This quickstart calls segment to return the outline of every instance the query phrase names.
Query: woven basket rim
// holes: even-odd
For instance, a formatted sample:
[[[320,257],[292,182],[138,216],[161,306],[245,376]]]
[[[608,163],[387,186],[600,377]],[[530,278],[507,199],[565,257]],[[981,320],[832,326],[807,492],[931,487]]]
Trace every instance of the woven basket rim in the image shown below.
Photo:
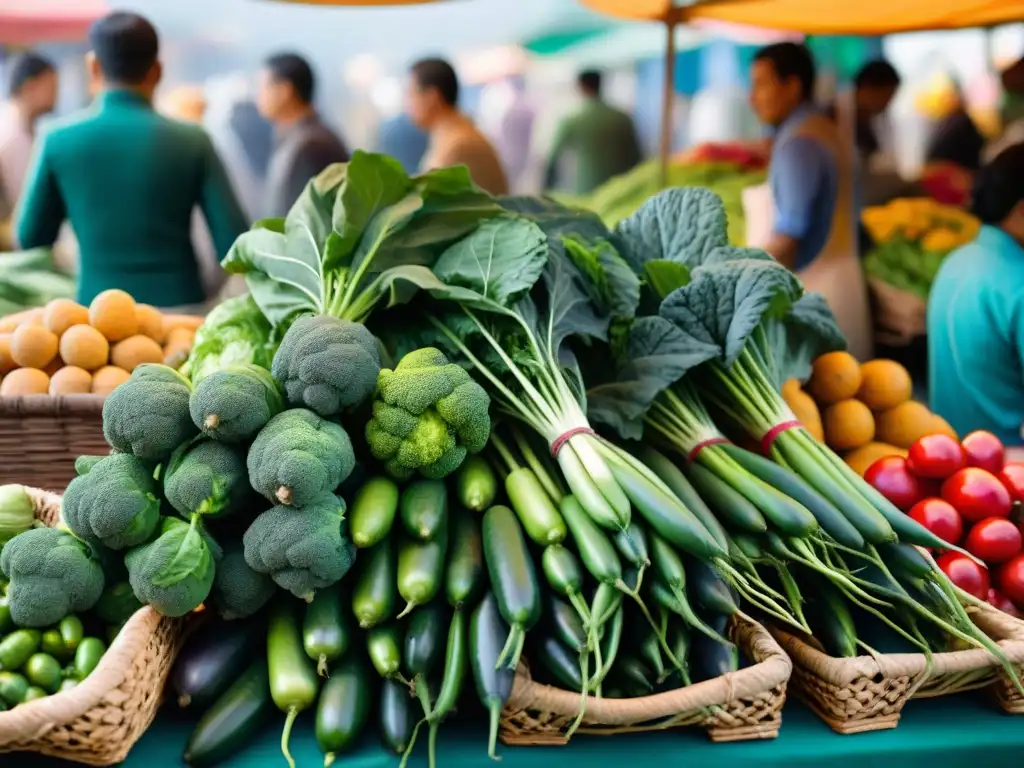
[[[104,395],[92,394],[47,395],[40,394],[36,395],[12,396],[0,396],[0,417],[11,416],[43,416],[86,415],[101,414],[106,397]]]
[[[838,686],[845,686],[860,678],[915,678],[928,672],[928,678],[1001,666],[1000,662],[986,650],[978,648],[931,654],[931,664],[924,653],[908,653],[869,655],[846,658],[833,657],[816,648],[797,634],[770,624],[768,629],[795,664],[831,684]],[[1024,663],[1024,622],[991,606],[973,604],[967,607],[968,615],[995,640],[1014,664]]]
[[[750,647],[758,658],[754,664],[723,676],[674,690],[637,698],[619,699],[588,697],[585,722],[606,725],[636,724],[711,707],[725,705],[737,700],[766,693],[789,680],[792,669],[792,662],[781,647],[764,626],[739,611],[732,620],[751,631]],[[568,717],[579,714],[580,694],[533,681],[525,667],[521,664],[515,675],[512,693],[505,707],[505,712],[518,712],[526,710],[539,710]]]
[[[16,708],[0,714],[0,747],[7,743],[42,737],[50,729],[77,719],[99,704],[110,690],[121,685],[130,671],[132,661],[146,646],[163,617],[149,606],[144,606],[128,620],[91,674],[73,689],[20,705]],[[33,488],[26,488],[35,505],[37,516],[45,508],[62,503],[59,495]]]

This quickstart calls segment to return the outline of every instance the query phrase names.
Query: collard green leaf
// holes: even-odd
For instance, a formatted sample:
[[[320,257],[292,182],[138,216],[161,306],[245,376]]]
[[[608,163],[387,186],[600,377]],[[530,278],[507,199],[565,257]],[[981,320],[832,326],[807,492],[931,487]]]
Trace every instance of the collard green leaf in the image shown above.
[[[586,289],[586,279],[567,256],[559,256],[552,254],[547,263],[542,278],[546,313],[538,321],[541,326],[537,335],[544,340],[546,345],[555,358],[559,359],[564,341],[571,336],[607,340],[610,315],[599,314]]]
[[[365,269],[365,274],[376,274],[404,262],[401,257],[395,258],[396,252],[389,247],[389,240],[404,228],[419,213],[423,206],[423,198],[417,193],[410,193],[391,205],[380,210],[368,224],[352,258],[352,272]],[[368,262],[365,268],[363,266],[364,262]]]
[[[766,324],[767,346],[774,383],[780,388],[786,380],[793,378],[805,381],[810,377],[813,359],[827,352],[846,349],[846,340],[839,329],[834,316],[823,296],[815,292],[807,292],[793,305],[781,321]]]
[[[736,360],[756,327],[767,317],[781,317],[803,294],[802,284],[794,274],[773,260],[740,260],[699,267],[692,272],[692,281],[685,286],[674,291],[663,301],[659,312],[660,316],[674,323],[680,331],[690,337],[692,345],[717,345],[721,362],[729,367]]]
[[[706,342],[685,333],[673,323],[661,317],[654,316],[637,319],[632,325],[626,345],[626,362],[613,380],[590,388],[587,392],[587,415],[593,421],[614,428],[623,439],[641,439],[643,431],[643,420],[657,396],[677,382],[691,369],[719,355],[720,349],[717,344]]]
[[[198,524],[190,525],[189,523],[171,518],[165,518],[160,536],[150,545],[153,549],[148,556],[165,562],[164,567],[158,571],[152,580],[153,585],[160,588],[171,587],[206,570],[213,566],[213,557]]]
[[[665,190],[652,197],[635,213],[617,226],[618,243],[621,254],[636,272],[640,273],[645,263],[652,259],[672,261],[694,268],[704,263],[714,249],[728,245],[727,220],[724,206],[720,198],[708,189],[697,187],[685,187]]]
[[[566,234],[562,239],[566,255],[585,278],[583,284],[590,297],[602,311],[607,312],[614,319],[631,319],[635,316],[640,299],[640,280],[608,240],[584,241]]]
[[[444,251],[433,266],[434,273],[445,285],[467,288],[502,306],[508,306],[528,291],[538,280],[548,259],[547,239],[538,226],[524,219],[495,219],[484,223],[472,233]]]
[[[347,165],[344,180],[333,202],[332,221],[333,230],[337,236],[337,242],[329,250],[328,268],[341,266],[351,257],[364,233],[378,214],[405,198],[411,187],[411,182],[399,162],[387,156],[356,151]]]
[[[675,262],[659,259],[652,259],[643,265],[644,274],[648,285],[659,299],[663,299],[673,291],[687,284],[690,278],[690,270],[686,265]]]
[[[323,306],[322,281],[318,251],[300,229],[284,234],[267,228],[257,228],[243,234],[236,241],[221,264],[228,273],[245,275],[251,294],[268,320],[274,325],[299,312],[320,312]]]

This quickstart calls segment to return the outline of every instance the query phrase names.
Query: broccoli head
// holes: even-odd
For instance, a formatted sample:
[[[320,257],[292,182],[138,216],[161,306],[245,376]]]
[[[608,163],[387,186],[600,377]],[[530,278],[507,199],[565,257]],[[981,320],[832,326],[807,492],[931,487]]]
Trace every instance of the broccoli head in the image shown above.
[[[405,355],[394,370],[384,369],[379,374],[371,421],[367,423],[366,438],[373,456],[384,462],[386,470],[397,479],[407,479],[416,472],[433,479],[442,478],[459,468],[468,453],[476,453],[483,449],[490,435],[489,395],[461,366],[450,363],[443,353],[433,348],[423,348]]]
[[[149,466],[130,454],[117,453],[103,458],[96,462],[88,473],[74,478],[65,490],[62,508],[62,517],[69,530],[76,536],[90,543],[99,543],[108,549],[121,550],[142,544],[151,537],[159,523],[161,505],[158,485]]]
[[[5,544],[0,552],[0,570],[8,581],[6,594],[12,619],[17,626],[28,628],[40,628],[55,624],[67,615],[89,610],[96,604],[104,590],[105,581],[102,568],[91,547],[68,532],[55,528],[38,528],[21,533]]]
[[[249,480],[253,488],[273,503],[299,507],[304,507],[325,492],[334,491],[353,470],[355,463],[353,448],[348,435],[340,425],[326,420],[311,411],[303,409],[291,409],[275,416],[257,435],[249,450],[247,460]]]
[[[277,383],[266,369],[251,364],[228,367],[212,373],[198,383],[190,397],[190,409],[193,422],[205,435],[219,441],[228,442],[242,442],[251,440],[268,421],[284,409],[284,400]]]
[[[204,533],[197,514],[190,523],[174,517],[163,517],[160,529],[160,535],[150,543],[129,550],[125,556],[129,582],[136,597],[144,604],[148,604],[165,616],[180,617],[197,608],[210,595],[215,573],[215,564],[221,553],[215,542]]]
[[[277,588],[273,580],[269,575],[255,571],[245,562],[243,546],[239,543],[233,543],[226,549],[222,558],[217,565],[210,599],[222,619],[229,620],[246,618],[255,614],[266,604],[273,595]]]
[[[102,413],[103,431],[107,442],[117,451],[134,455],[144,460],[158,462],[166,460],[177,447],[195,436],[198,431],[192,420],[189,409],[189,400],[192,389],[188,380],[172,368],[154,364],[143,364],[134,369],[130,379],[116,388],[105,400]]]
[[[299,598],[311,600],[315,591],[340,581],[353,565],[356,555],[355,547],[343,532],[345,505],[343,500],[330,493],[324,493],[301,511],[282,506],[276,506],[258,516],[243,536],[245,561],[253,570],[270,575],[277,584]]]
[[[249,483],[244,450],[240,447],[203,439],[182,446],[172,455],[163,479],[165,497],[174,509],[188,520],[194,512],[209,517],[225,516],[239,511],[255,498]],[[212,376],[204,381],[213,380]]]
[[[304,316],[296,320],[286,333],[274,358],[272,366],[273,375],[284,387],[288,403],[295,407],[307,408],[326,418],[354,410],[372,396],[380,368],[380,356],[377,341],[364,325],[327,316]]]

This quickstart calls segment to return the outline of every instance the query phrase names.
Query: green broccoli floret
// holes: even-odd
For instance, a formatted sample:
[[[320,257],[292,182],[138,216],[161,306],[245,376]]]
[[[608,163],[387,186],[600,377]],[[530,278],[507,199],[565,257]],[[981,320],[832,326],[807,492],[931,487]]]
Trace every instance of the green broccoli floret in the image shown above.
[[[284,400],[277,383],[268,371],[255,365],[229,366],[211,374],[198,383],[190,398],[190,409],[193,422],[208,437],[225,442],[241,442],[251,440],[268,421],[284,409]]]
[[[211,601],[215,606],[220,617],[226,620],[242,619],[254,615],[268,602],[275,592],[277,588],[273,580],[269,575],[254,571],[245,561],[243,547],[239,543],[234,543],[226,549],[223,557],[217,565],[211,596]]]
[[[311,411],[303,409],[291,409],[276,416],[258,433],[249,450],[247,460],[249,479],[253,488],[273,503],[302,507],[324,493],[335,490],[354,468],[355,460],[351,442],[345,430],[339,425],[321,418]]]
[[[76,458],[74,466],[76,475],[81,476],[87,474],[98,462],[102,460],[105,456],[83,455]]]
[[[203,439],[181,446],[171,457],[163,481],[164,495],[172,507],[187,520],[194,513],[210,517],[230,515],[242,509],[255,498],[250,485],[246,464],[246,452],[240,447]]]
[[[300,511],[284,506],[276,506],[258,516],[243,536],[245,562],[256,572],[269,574],[278,585],[301,599],[311,600],[315,591],[338,582],[349,570],[357,557],[355,547],[342,530],[345,508],[344,500],[326,492]]]
[[[69,614],[90,610],[99,600],[104,588],[104,574],[99,562],[90,546],[70,533],[56,528],[36,528],[20,534],[5,544],[0,552],[0,570],[8,581],[6,594],[12,619],[17,626],[28,628],[40,628],[55,624]]]
[[[143,606],[135,595],[129,583],[124,580],[113,584],[109,584],[104,590],[99,600],[92,610],[96,617],[109,626],[120,627],[138,610]]]
[[[78,537],[90,543],[99,543],[108,549],[121,550],[140,545],[150,538],[159,524],[160,510],[159,486],[153,477],[152,468],[130,454],[113,454],[95,463],[89,473],[74,478],[65,491],[62,508],[62,517],[69,530]]]
[[[481,451],[489,439],[491,423],[488,412],[490,400],[486,392],[461,366],[450,363],[443,353],[433,348],[423,348],[407,354],[393,370],[385,369],[380,371],[373,407],[373,418],[367,423],[366,438],[373,456],[384,462],[386,470],[396,479],[407,479],[417,471],[427,478],[440,479],[456,470],[468,454]]]
[[[301,317],[287,331],[273,361],[272,374],[283,386],[289,403],[295,407],[305,407],[326,418],[352,411],[366,401],[373,392],[380,369],[380,356],[377,341],[364,325],[322,315]]]
[[[215,564],[221,553],[215,542],[205,534],[196,514],[190,524],[174,517],[163,517],[159,536],[149,543],[128,551],[125,558],[130,583],[135,595],[142,603],[150,605],[161,614],[172,617],[182,616],[197,608],[210,595],[215,573]]]
[[[109,444],[118,451],[134,455],[144,460],[159,462],[166,460],[177,447],[195,436],[198,431],[192,421],[189,409],[189,399],[192,390],[189,381],[170,367],[145,363],[134,370],[130,379],[114,389],[104,402],[102,414],[104,436]]]

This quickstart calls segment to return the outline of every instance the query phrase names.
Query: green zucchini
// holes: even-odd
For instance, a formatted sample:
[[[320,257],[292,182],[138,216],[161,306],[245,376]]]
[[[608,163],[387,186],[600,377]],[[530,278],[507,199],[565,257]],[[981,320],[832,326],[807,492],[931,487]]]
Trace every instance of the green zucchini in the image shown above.
[[[739,670],[739,651],[733,643],[715,640],[703,633],[699,633],[692,637],[689,667],[695,683],[719,677]],[[720,614],[709,616],[704,620],[721,635],[726,635],[730,616]]]
[[[391,538],[387,538],[367,552],[356,580],[352,595],[352,611],[361,629],[370,629],[394,617],[397,594],[396,583],[396,568],[394,548]]]
[[[417,609],[410,616],[405,636],[403,660],[408,673],[413,676],[426,676],[433,672],[443,653],[446,627],[443,613],[439,604],[431,604]]]
[[[814,579],[814,598],[809,607],[811,615],[811,627],[814,636],[831,656],[842,658],[850,658],[858,655],[856,626],[847,601],[835,586],[826,579]]]
[[[569,648],[578,653],[584,651],[588,646],[588,636],[578,612],[575,608],[557,597],[551,596],[548,602],[548,615],[553,636]]]
[[[503,647],[510,630],[501,615],[496,597],[488,592],[472,615],[470,623],[470,643],[469,658],[479,700],[489,714],[488,756],[492,759],[498,759],[496,749],[500,712],[512,693],[514,673],[499,663]]]
[[[447,488],[442,480],[428,480],[424,479],[415,481],[402,492],[399,504],[400,517],[408,534],[419,541],[427,541],[433,539],[445,530],[448,512]]]
[[[410,613],[415,607],[429,603],[439,592],[444,575],[447,540],[447,531],[440,531],[432,539],[418,540],[407,537],[400,541],[398,552],[397,579],[398,594],[407,601],[405,608],[398,614],[398,618],[402,618]]]
[[[304,650],[310,659],[317,662],[317,672],[322,676],[326,676],[329,664],[341,658],[349,647],[352,637],[352,629],[349,625],[349,619],[344,608],[344,596],[340,583],[324,589],[318,590],[315,594],[312,602],[307,605],[302,629]]]
[[[461,504],[466,508],[475,512],[482,513],[492,505],[497,494],[498,484],[497,478],[492,468],[484,458],[478,455],[472,455],[467,457],[456,473],[455,479],[457,496]]]
[[[445,572],[445,590],[447,599],[452,608],[459,609],[468,603],[474,601],[483,589],[485,580],[480,521],[463,510],[458,510],[452,517],[447,562]]]
[[[420,719],[413,705],[414,700],[407,684],[386,678],[382,683],[380,699],[380,727],[381,735],[386,747],[395,754],[401,755],[405,753],[411,741],[416,722]]]
[[[581,692],[583,687],[582,672],[579,653],[571,651],[555,638],[550,636],[543,638],[538,647],[538,657],[545,668],[551,675],[559,686],[575,692]]]
[[[350,656],[331,670],[330,676],[324,685],[318,701],[315,729],[315,735],[319,748],[324,754],[324,768],[328,768],[334,763],[337,753],[350,749],[361,734],[369,714],[373,693],[369,675],[361,659]]]
[[[737,598],[730,587],[718,574],[713,567],[695,558],[688,558],[684,561],[687,580],[688,592],[699,606],[710,612],[726,615],[731,615],[739,610]]]
[[[363,549],[375,546],[387,536],[392,528],[399,504],[399,490],[397,484],[388,477],[378,476],[367,481],[356,494],[348,514],[350,536],[356,547]]]
[[[737,490],[717,476],[714,472],[699,464],[693,463],[687,469],[688,478],[696,489],[727,527],[740,532],[759,533],[767,531],[767,524],[760,510]]]
[[[265,659],[259,658],[251,663],[201,717],[191,734],[183,756],[183,762],[195,768],[209,768],[230,758],[247,747],[262,729],[274,708],[270,695],[268,666]]]
[[[366,636],[368,653],[375,669],[382,678],[401,678],[401,650],[398,629],[396,624],[392,623],[376,627],[369,631]]]
[[[702,524],[722,550],[726,550],[728,546],[728,535],[718,518],[710,509],[680,469],[668,457],[652,448],[644,447],[636,454],[638,458],[658,477],[693,514]]]
[[[299,624],[291,605],[282,600],[272,608],[267,633],[267,657],[270,693],[274,704],[287,715],[281,739],[281,751],[291,768],[295,768],[295,762],[289,751],[289,739],[292,727],[299,713],[315,704],[319,688],[319,679],[312,661],[307,657],[303,648]]]

